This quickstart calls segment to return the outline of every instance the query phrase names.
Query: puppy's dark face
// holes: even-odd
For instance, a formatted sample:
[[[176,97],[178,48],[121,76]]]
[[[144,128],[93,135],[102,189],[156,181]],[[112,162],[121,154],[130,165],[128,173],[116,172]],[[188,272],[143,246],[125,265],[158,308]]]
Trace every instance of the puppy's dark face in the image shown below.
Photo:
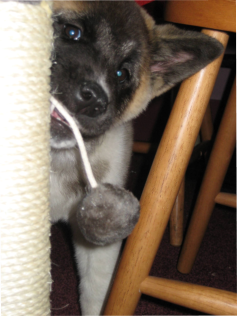
[[[122,123],[135,117],[144,109],[152,98],[168,90],[177,83],[198,71],[222,53],[222,45],[214,39],[200,33],[181,30],[171,25],[156,25],[150,16],[134,2],[128,1],[100,1],[54,1],[54,48],[52,57],[53,61],[51,81],[52,93],[69,111],[76,119],[85,138],[97,137],[102,134],[113,125]],[[51,131],[51,146],[55,148],[70,148],[76,144],[73,134],[63,118],[54,110],[52,114]]]
[[[120,119],[139,86],[142,73],[149,69],[150,61],[144,56],[148,56],[148,32],[141,16],[140,10],[133,2],[75,2],[58,9],[56,4],[54,19],[54,29],[55,35],[52,74],[52,92],[68,109],[78,121],[82,132],[85,137],[92,137],[100,135],[106,131],[114,122]],[[56,147],[65,144],[74,144],[73,137],[70,129],[63,120],[59,120],[58,113],[53,112],[51,133]]]

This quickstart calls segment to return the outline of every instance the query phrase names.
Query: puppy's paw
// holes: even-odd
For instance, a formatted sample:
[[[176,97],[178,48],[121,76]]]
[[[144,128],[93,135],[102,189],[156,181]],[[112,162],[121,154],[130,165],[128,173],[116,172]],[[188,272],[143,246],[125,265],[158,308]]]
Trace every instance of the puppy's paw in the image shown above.
[[[79,228],[86,239],[91,242],[98,245],[104,245],[112,243],[125,238],[131,233],[139,218],[140,210],[140,206],[138,200],[134,197],[132,193],[122,188],[108,184],[101,184],[97,187],[92,189],[85,197],[80,204],[77,215]]]

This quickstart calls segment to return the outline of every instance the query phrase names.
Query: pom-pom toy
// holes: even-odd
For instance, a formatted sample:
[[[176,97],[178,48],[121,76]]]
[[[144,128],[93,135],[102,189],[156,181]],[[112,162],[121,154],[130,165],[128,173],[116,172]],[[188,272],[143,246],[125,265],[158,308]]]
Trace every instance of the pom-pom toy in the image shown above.
[[[97,183],[94,177],[88,157],[82,136],[75,121],[62,104],[53,97],[51,97],[51,112],[55,106],[66,120],[72,130],[77,141],[83,165],[87,179],[87,192],[85,196],[78,205],[77,217],[78,221],[78,226],[86,240],[97,245],[104,245],[112,243],[125,238],[131,233],[138,220],[140,207],[138,200],[134,197],[132,193],[120,187],[107,183]]]

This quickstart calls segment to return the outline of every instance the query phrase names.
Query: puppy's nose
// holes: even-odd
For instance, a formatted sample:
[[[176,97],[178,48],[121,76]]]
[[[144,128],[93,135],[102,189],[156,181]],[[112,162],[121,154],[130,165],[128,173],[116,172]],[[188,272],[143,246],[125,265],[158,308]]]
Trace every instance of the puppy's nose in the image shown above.
[[[77,113],[91,117],[96,117],[106,112],[107,107],[108,103],[108,99],[106,94],[102,88],[97,83],[89,81],[80,84],[75,96],[76,97],[77,109]]]

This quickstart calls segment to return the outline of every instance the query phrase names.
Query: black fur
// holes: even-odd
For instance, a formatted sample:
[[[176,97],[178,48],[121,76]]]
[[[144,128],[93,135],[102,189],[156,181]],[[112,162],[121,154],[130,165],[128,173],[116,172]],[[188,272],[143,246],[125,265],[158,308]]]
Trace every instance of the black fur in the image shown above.
[[[223,45],[213,38],[201,33],[179,29],[178,29],[172,25],[164,25],[162,26],[156,26],[156,32],[155,37],[157,40],[153,42],[152,47],[153,61],[153,65],[156,65],[159,71],[155,71],[155,76],[161,75],[166,85],[173,85],[190,76],[199,70],[204,67],[222,53],[223,49]]]
[[[97,137],[109,129],[114,122],[118,120],[129,106],[134,95],[139,88],[141,76],[148,73],[152,80],[150,84],[154,87],[153,96],[158,95],[199,70],[222,53],[222,45],[217,41],[201,33],[183,31],[171,25],[147,27],[144,17],[141,13],[141,9],[134,2],[90,1],[85,4],[86,10],[56,10],[54,17],[54,34],[55,38],[53,55],[52,80],[52,92],[71,112],[79,120],[84,137]],[[83,85],[93,85],[94,83],[98,84],[98,89],[102,90],[101,94],[106,95],[103,101],[90,106],[87,111],[94,115],[85,115],[83,102],[77,96]],[[53,137],[67,140],[73,137],[68,127],[53,120],[51,133]],[[68,38],[65,31],[65,25],[72,25],[81,29],[81,38],[77,41]],[[119,82],[115,72],[124,68],[128,72],[128,77],[123,83]],[[107,91],[100,82],[102,80],[107,86]],[[96,107],[97,115],[94,113]]]
[[[142,56],[141,48],[148,46],[148,38],[146,29],[139,10],[133,3],[127,3],[124,5],[118,2],[113,3],[113,10],[111,10],[111,3],[107,2],[101,3],[92,2],[90,11],[84,14],[72,14],[69,19],[67,14],[55,14],[54,19],[55,40],[54,43],[54,63],[52,69],[52,91],[56,92],[56,96],[61,100],[78,119],[84,128],[83,132],[84,136],[97,136],[105,132],[112,124],[116,117],[121,116],[139,85],[139,79],[141,70]],[[75,94],[84,81],[95,82],[100,80],[102,76],[109,85],[110,95],[108,101],[109,105],[106,112],[94,120],[80,114],[81,105],[75,100]],[[82,32],[81,40],[75,41],[68,38],[63,31],[66,24],[71,24],[80,28]],[[126,67],[130,77],[122,83],[119,82],[115,72]]]

